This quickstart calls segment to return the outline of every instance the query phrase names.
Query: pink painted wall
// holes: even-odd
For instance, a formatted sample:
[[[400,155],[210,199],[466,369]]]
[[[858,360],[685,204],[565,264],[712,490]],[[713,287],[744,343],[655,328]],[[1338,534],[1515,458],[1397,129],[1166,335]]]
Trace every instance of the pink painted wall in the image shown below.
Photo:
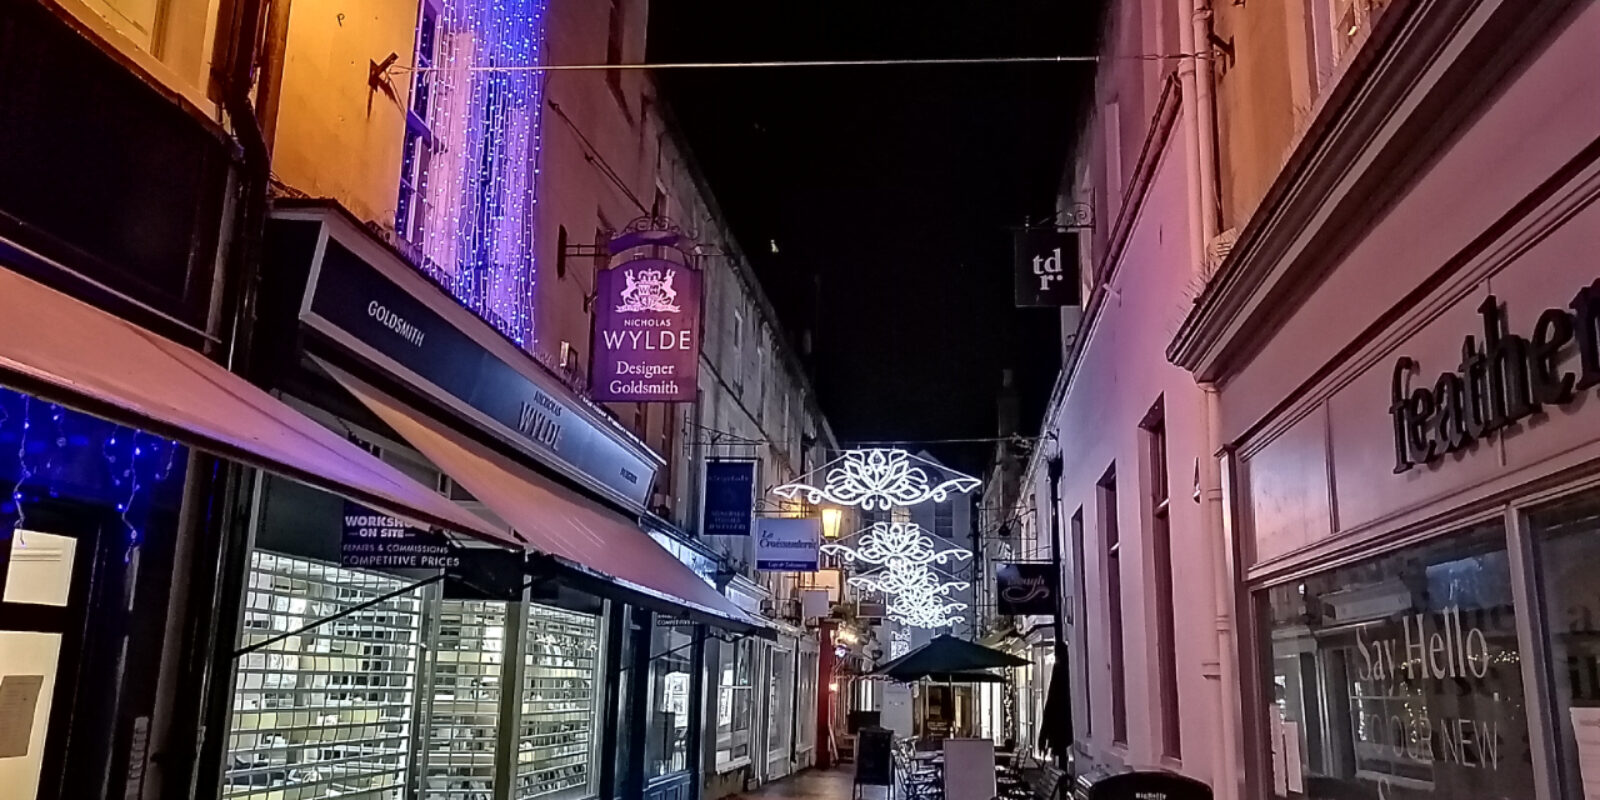
[[[1335,537],[1375,535],[1426,519],[1440,508],[1486,496],[1593,454],[1600,423],[1595,397],[1429,466],[1395,476],[1391,421],[1387,413],[1394,360],[1404,354],[1421,363],[1413,382],[1426,385],[1459,363],[1462,336],[1482,333],[1475,307],[1491,292],[1509,307],[1510,331],[1528,337],[1540,310],[1565,306],[1577,289],[1599,277],[1600,209],[1591,204],[1600,187],[1600,166],[1593,165],[1467,260],[1463,268],[1333,370],[1276,418],[1268,412],[1424,281],[1590,144],[1600,129],[1600,83],[1594,80],[1594,49],[1600,38],[1600,4],[1590,4],[1502,93],[1353,249],[1319,289],[1280,326],[1266,346],[1221,389],[1225,439],[1240,442],[1248,516],[1253,527],[1257,564],[1333,549]],[[1260,422],[1260,430],[1242,442],[1243,432]]]
[[[1205,455],[1200,394],[1188,374],[1167,362],[1163,350],[1191,305],[1187,192],[1180,125],[1173,129],[1119,263],[1115,266],[1104,304],[1082,339],[1082,357],[1054,421],[1064,459],[1060,513],[1066,558],[1071,561],[1071,520],[1081,507],[1084,525],[1085,597],[1074,624],[1086,627],[1087,653],[1074,649],[1073,657],[1085,660],[1088,683],[1075,686],[1076,733],[1089,744],[1094,759],[1143,767],[1179,767],[1161,758],[1157,626],[1151,545],[1150,470],[1141,423],[1158,400],[1164,398],[1168,441],[1168,475],[1176,605],[1176,654],[1179,681],[1184,772],[1209,782],[1216,737],[1217,709],[1202,667],[1216,653],[1210,541],[1202,531],[1201,505],[1193,499],[1196,460]],[[1113,464],[1117,475],[1128,721],[1127,748],[1112,743],[1111,666],[1104,546],[1105,521],[1098,506],[1097,483]],[[1048,508],[1048,488],[1041,486],[1037,504]],[[1070,587],[1073,568],[1069,562],[1065,576]],[[1092,714],[1092,725],[1086,725],[1085,708]],[[1075,631],[1067,639],[1076,648]]]

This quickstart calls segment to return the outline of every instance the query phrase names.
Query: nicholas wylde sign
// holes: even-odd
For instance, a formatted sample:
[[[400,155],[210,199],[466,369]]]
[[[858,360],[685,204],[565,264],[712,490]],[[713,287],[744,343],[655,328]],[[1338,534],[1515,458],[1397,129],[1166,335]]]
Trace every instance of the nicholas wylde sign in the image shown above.
[[[680,263],[655,259],[634,260],[599,273],[596,282],[596,306],[592,341],[590,393],[594,399],[607,402],[692,402],[696,399],[700,325],[701,273]]]
[[[1413,383],[1413,375],[1422,367],[1412,357],[1401,357],[1394,364],[1389,412],[1392,420],[1395,460],[1394,473],[1404,473],[1416,465],[1430,463],[1514,425],[1549,406],[1561,407],[1573,402],[1581,392],[1600,384],[1600,279],[1578,290],[1566,308],[1547,308],[1537,318],[1527,337],[1511,332],[1510,314],[1492,294],[1477,308],[1482,324],[1481,337],[1470,333],[1463,338],[1459,363],[1429,383]],[[1566,363],[1576,354],[1576,365]]]

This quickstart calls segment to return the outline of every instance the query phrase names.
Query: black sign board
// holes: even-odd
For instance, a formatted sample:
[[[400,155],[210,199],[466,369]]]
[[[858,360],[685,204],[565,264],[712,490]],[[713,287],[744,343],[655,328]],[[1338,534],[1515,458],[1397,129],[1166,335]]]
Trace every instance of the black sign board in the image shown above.
[[[711,461],[706,464],[704,495],[704,535],[750,536],[754,513],[754,497],[756,462],[745,460],[733,461]]]
[[[344,509],[340,555],[341,566],[368,569],[412,569],[429,570],[448,569],[460,562],[457,553],[441,534],[410,527],[398,518],[374,511],[359,504],[346,501]]]
[[[1134,771],[1112,775],[1090,782],[1086,790],[1079,795],[1089,800],[1212,800],[1213,792],[1209,786],[1197,780],[1175,773],[1156,771]]]
[[[855,771],[854,784],[858,786],[892,786],[894,782],[893,731],[873,725],[852,730],[856,735]],[[852,716],[858,712],[851,712]]]
[[[1018,230],[1015,234],[1014,257],[1015,305],[1019,307],[1050,307],[1075,306],[1080,304],[1080,292],[1078,231],[1042,228]]]
[[[508,601],[522,600],[522,591],[526,582],[524,553],[500,548],[466,547],[453,550],[453,554],[458,556],[455,564],[447,569],[443,594],[446,599]]]
[[[996,580],[998,613],[1002,615],[1056,615],[1059,611],[1057,574],[1053,564],[1046,562],[1001,562],[996,565]]]

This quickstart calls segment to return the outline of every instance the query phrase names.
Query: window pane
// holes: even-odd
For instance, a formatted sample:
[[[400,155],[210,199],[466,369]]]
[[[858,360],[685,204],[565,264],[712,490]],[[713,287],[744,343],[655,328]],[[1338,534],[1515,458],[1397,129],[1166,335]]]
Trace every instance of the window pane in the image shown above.
[[[1595,734],[1587,734],[1581,747],[1574,726],[1590,731],[1600,730],[1600,585],[1594,580],[1600,562],[1600,493],[1593,492],[1543,508],[1528,515],[1528,526],[1535,537],[1545,608],[1553,714],[1561,779],[1567,788],[1566,796],[1581,797],[1585,795],[1579,755],[1587,754],[1590,760],[1589,789],[1592,793],[1600,776],[1593,773]]]
[[[1530,798],[1534,796],[1524,697],[1503,526],[1497,522],[1265,591],[1267,636],[1272,659],[1271,686],[1277,704],[1267,712],[1276,795],[1315,798]]]

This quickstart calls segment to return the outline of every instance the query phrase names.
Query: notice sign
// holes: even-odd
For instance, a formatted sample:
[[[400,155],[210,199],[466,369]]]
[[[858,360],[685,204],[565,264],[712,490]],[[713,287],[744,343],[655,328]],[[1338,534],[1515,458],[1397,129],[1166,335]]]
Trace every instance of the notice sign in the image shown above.
[[[595,317],[592,336],[590,393],[595,400],[606,402],[691,402],[696,399],[700,325],[701,273],[680,263],[659,259],[640,259],[602,271],[596,277]]]
[[[1015,305],[1019,307],[1047,306],[1052,307],[1080,305],[1080,290],[1078,232],[1057,230],[1053,228],[1017,230],[1015,237],[1014,263]]]
[[[341,546],[341,565],[346,567],[386,569],[416,569],[435,570],[460,566],[459,554],[440,535],[410,527],[398,518],[382,514],[347,500],[344,511]]]
[[[1055,569],[1053,564],[1041,562],[1001,562],[996,565],[996,580],[998,613],[1002,615],[1045,615],[1054,616],[1058,612]]]
[[[704,499],[704,535],[750,536],[753,518],[756,461],[711,461],[706,464]]]
[[[817,518],[763,518],[758,521],[758,531],[756,551],[756,570],[762,571],[818,572],[821,537],[821,520]]]

